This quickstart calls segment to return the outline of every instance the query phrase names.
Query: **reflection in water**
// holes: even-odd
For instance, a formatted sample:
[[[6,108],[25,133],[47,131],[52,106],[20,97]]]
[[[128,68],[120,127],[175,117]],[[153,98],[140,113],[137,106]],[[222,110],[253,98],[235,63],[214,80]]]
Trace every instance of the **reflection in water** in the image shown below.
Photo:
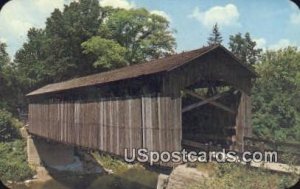
[[[156,188],[157,179],[158,175],[157,173],[148,171],[141,168],[133,168],[121,174],[111,175],[96,175],[74,176],[67,176],[55,178],[55,180],[51,180],[44,183],[37,183],[33,184],[29,187],[23,186],[14,187],[13,189],[26,189],[24,188],[31,189],[152,189]]]

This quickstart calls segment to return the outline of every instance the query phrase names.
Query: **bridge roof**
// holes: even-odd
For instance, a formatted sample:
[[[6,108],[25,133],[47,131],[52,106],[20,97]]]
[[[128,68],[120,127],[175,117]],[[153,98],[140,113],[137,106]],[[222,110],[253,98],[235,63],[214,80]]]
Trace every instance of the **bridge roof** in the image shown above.
[[[221,45],[214,45],[205,47],[198,49],[177,54],[144,63],[138,64],[133,65],[113,70],[96,74],[90,75],[69,80],[62,82],[50,84],[31,92],[26,96],[32,96],[64,91],[79,88],[97,85],[108,83],[121,80],[130,79],[145,75],[149,75],[158,73],[163,72],[168,72],[189,62],[206,54],[214,51],[220,49],[224,51],[232,57],[234,63],[238,64],[242,67],[247,70],[252,77],[256,77],[257,76],[255,72],[252,68],[247,65],[243,63],[229,51]]]

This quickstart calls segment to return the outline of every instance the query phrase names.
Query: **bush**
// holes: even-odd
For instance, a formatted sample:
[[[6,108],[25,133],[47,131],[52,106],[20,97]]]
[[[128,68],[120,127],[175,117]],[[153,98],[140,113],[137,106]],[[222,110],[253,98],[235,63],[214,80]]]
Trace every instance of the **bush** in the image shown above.
[[[15,119],[13,118],[12,114],[6,111],[7,110],[1,110],[0,108],[0,142],[4,142],[6,141],[8,142],[14,140],[12,139],[16,139],[20,138],[19,128],[20,126],[19,122]]]
[[[33,174],[33,172],[30,168],[27,163],[27,158],[25,148],[25,141],[22,140],[20,135],[19,128],[21,127],[21,123],[17,119],[13,118],[12,114],[6,111],[0,109],[0,180],[5,181],[9,180],[16,181],[22,181],[26,179],[31,178]]]
[[[300,58],[300,51],[295,48],[290,47],[276,51],[268,51],[264,53],[260,64],[256,64],[256,70],[260,77],[256,79],[252,90],[253,118],[253,132],[257,137],[281,141],[297,142],[300,141],[300,68],[299,64]]]
[[[25,149],[25,142],[22,140],[16,140],[12,142],[0,142],[0,179],[3,181],[11,180],[14,181],[22,181],[29,178],[32,178],[33,174],[33,172],[30,168],[27,163],[27,159]]]
[[[93,155],[93,157],[106,169],[112,170],[115,173],[121,173],[127,171],[129,168],[128,164],[125,163],[120,160],[119,160],[108,155],[102,154],[100,154],[96,152],[91,154]]]
[[[193,189],[216,189],[220,188],[227,189],[241,189],[239,188],[248,189],[255,189],[276,188],[281,189],[289,187],[296,183],[299,178],[299,175],[293,174],[284,174],[276,173],[266,170],[255,168],[248,167],[244,165],[235,164],[231,163],[219,163],[209,167],[214,170],[214,174],[210,178],[204,179],[200,181],[195,185],[189,186],[186,188]],[[198,166],[197,169],[203,172],[203,166]]]

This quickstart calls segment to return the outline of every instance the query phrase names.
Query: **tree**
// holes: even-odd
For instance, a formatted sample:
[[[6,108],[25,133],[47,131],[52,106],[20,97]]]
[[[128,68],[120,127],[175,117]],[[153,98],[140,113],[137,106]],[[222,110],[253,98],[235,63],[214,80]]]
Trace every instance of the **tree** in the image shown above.
[[[96,35],[102,19],[101,13],[101,9],[97,0],[81,0],[78,2],[73,2],[66,6],[63,11],[55,9],[47,20],[45,29],[37,29],[33,28],[28,31],[28,40],[16,54],[15,59],[19,73],[22,77],[23,82],[27,87],[28,90],[53,82],[57,82],[71,78],[80,76],[95,72],[98,70],[93,67],[94,57],[87,56],[82,52],[81,43]]]
[[[52,82],[56,82],[80,76],[86,75],[136,63],[142,62],[149,59],[161,57],[174,52],[175,40],[169,28],[169,23],[165,18],[150,13],[144,9],[130,10],[107,8],[100,7],[98,0],[81,0],[78,2],[73,2],[66,6],[63,11],[55,9],[47,20],[45,29],[30,29],[28,33],[28,40],[19,51],[15,54],[15,61],[17,69],[27,92],[33,89]],[[111,47],[108,50],[107,46]]]
[[[5,96],[4,96],[7,86],[6,77],[4,72],[5,68],[9,62],[9,57],[7,52],[6,51],[6,44],[0,42],[0,109],[5,107]]]
[[[5,109],[11,111],[9,112],[17,113],[16,111],[18,95],[18,86],[16,80],[17,74],[15,74],[14,70],[13,65],[10,60],[8,53],[6,51],[6,44],[0,42],[0,109]]]
[[[126,49],[125,60],[130,64],[134,64],[143,62],[151,59],[155,59],[166,56],[170,54],[174,53],[174,48],[176,44],[172,32],[169,28],[169,21],[165,18],[156,14],[152,14],[148,11],[144,9],[140,9],[126,10],[121,9],[111,13],[106,22],[101,25],[99,35],[103,38],[110,39],[116,42],[120,45]]]
[[[223,40],[222,37],[222,36],[219,30],[218,24],[217,23],[213,26],[212,33],[211,32],[210,37],[208,39],[208,45],[212,45],[221,44]]]
[[[14,62],[15,62],[18,74],[20,84],[24,87],[26,86],[28,88],[23,92],[28,92],[35,87],[43,84],[42,82],[47,80],[47,75],[51,71],[45,69],[46,66],[45,61],[48,56],[46,46],[47,38],[44,30],[32,28],[28,32],[27,37],[29,42],[24,43],[22,48],[17,51]]]
[[[250,65],[253,65],[258,62],[262,49],[257,48],[256,46],[256,42],[252,40],[249,33],[247,32],[243,37],[241,33],[235,34],[237,35],[232,35],[230,36],[229,47],[230,49],[241,61]]]
[[[169,28],[169,22],[163,17],[151,13],[144,9],[129,10],[119,9],[114,9],[110,7],[99,7],[99,0],[79,0],[71,3],[65,6],[63,11],[55,9],[47,19],[45,28],[40,29],[32,28],[27,33],[27,40],[15,55],[14,64],[11,70],[12,75],[17,77],[10,79],[20,92],[17,92],[19,98],[15,102],[26,104],[25,94],[32,90],[47,84],[86,75],[100,72],[145,61],[154,58],[162,57],[174,52],[175,40],[172,32]]]
[[[21,138],[20,137],[18,129],[20,129],[16,127],[16,123],[13,123],[17,120],[14,120],[12,114],[4,110],[0,109],[0,142],[5,142],[10,141],[17,138]]]
[[[96,36],[81,44],[84,50],[83,52],[87,54],[91,53],[92,54],[96,55],[98,57],[95,63],[94,62],[94,67],[100,67],[106,69],[111,69],[121,67],[126,65],[127,63],[125,59],[126,48],[121,46],[116,42],[112,40],[102,38],[98,36]]]
[[[81,44],[90,38],[96,35],[99,27],[103,19],[101,9],[98,0],[81,0],[78,2],[73,2],[64,8],[63,12],[57,9],[55,9],[51,16],[47,19],[45,31],[47,40],[46,46],[47,56],[45,60],[46,68],[49,72],[48,77],[53,79],[54,82],[84,75],[98,71],[93,66],[94,59],[82,52]]]
[[[290,47],[288,48],[276,51],[268,51],[263,54],[261,59],[261,63],[255,65],[257,73],[261,76],[256,79],[252,92],[253,106],[253,124],[254,134],[259,137],[278,140],[300,142],[300,68],[299,64],[300,60],[300,53],[296,48]]]
[[[10,61],[8,53],[6,52],[6,48],[7,46],[4,42],[3,44],[0,40],[0,73],[2,69],[3,71],[3,69]]]

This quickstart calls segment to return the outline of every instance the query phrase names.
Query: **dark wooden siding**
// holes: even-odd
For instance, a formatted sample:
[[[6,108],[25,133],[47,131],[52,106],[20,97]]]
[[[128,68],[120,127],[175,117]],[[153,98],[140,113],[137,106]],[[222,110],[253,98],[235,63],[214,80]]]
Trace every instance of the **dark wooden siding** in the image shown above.
[[[242,91],[249,94],[251,90],[251,78],[246,70],[242,68],[237,64],[233,64],[230,56],[225,53],[221,51],[220,53],[211,54],[207,54],[193,60],[185,65],[186,66],[179,67],[165,74],[163,78],[162,93],[166,94],[175,95],[179,95],[181,90],[203,80],[217,81],[221,81]]]
[[[143,96],[145,97],[127,98],[108,98],[89,101],[84,100],[68,101],[49,100],[43,103],[33,103],[29,105],[29,131],[33,134],[64,143],[100,150],[118,155],[123,156],[125,148],[131,149],[135,148],[138,149],[143,147],[151,150],[164,151],[162,150],[172,151],[181,149],[181,97],[176,98],[160,96]]]
[[[229,137],[235,144],[235,149],[243,151],[243,136],[251,136],[251,125],[250,121],[251,107],[249,95],[251,88],[252,73],[231,56],[228,52],[221,48],[214,48],[213,52],[185,58],[185,54],[175,55],[169,63],[161,60],[157,63],[144,65],[136,70],[136,78],[133,78],[130,68],[123,68],[129,72],[125,74],[120,70],[69,81],[65,83],[50,85],[51,90],[47,86],[39,92],[35,92],[30,98],[31,102],[29,106],[29,131],[33,134],[60,142],[100,150],[122,156],[124,155],[124,148],[146,148],[150,151],[176,151],[181,150],[182,132],[181,91],[197,84],[201,89],[206,81],[217,81],[221,85],[234,87],[242,93],[236,116],[229,116],[218,110],[211,112],[213,124],[221,127],[224,123],[223,118],[230,118],[228,125],[233,132]],[[153,96],[144,94],[162,94]],[[125,97],[127,96],[139,96],[137,97]],[[190,124],[188,120],[185,125]],[[61,100],[52,100],[57,98]],[[116,98],[111,96],[121,97]]]
[[[237,114],[236,119],[236,126],[235,124],[236,135],[231,139],[233,140],[235,145],[233,146],[235,151],[244,151],[244,137],[248,137],[252,135],[251,118],[251,100],[250,96],[245,93],[242,93],[241,98],[239,105]]]

